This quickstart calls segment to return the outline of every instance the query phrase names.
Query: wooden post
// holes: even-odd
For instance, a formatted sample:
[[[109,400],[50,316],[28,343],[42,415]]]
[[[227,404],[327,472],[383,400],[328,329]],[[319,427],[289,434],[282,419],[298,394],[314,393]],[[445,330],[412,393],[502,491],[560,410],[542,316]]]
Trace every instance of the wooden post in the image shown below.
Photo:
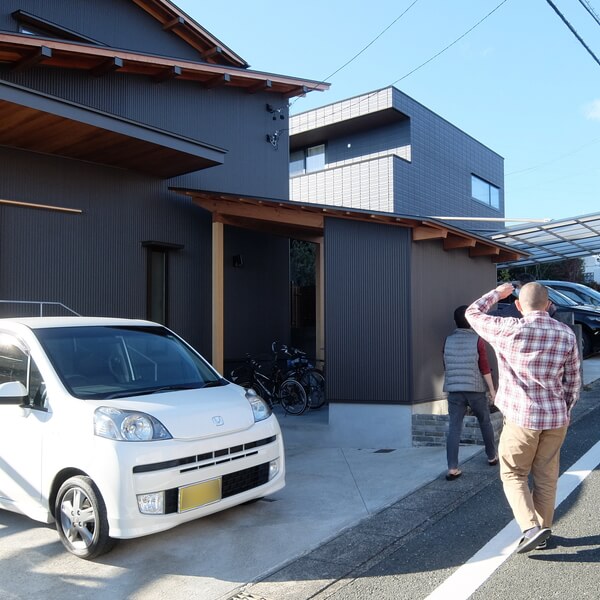
[[[216,220],[216,215],[213,215],[212,232],[212,366],[223,375],[224,362],[224,224]]]

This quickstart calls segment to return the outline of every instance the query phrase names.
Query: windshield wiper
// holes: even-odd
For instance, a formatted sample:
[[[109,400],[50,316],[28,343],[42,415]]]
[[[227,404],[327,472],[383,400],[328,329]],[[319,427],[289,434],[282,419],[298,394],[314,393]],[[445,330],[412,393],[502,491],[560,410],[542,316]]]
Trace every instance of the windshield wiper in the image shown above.
[[[227,384],[230,383],[223,379],[219,379],[217,380],[209,381],[203,384],[201,388],[219,387]]]
[[[204,386],[196,384],[175,384],[153,388],[147,388],[139,390],[122,391],[107,395],[103,398],[108,399],[115,399],[127,397],[131,397],[180,390],[199,389]]]

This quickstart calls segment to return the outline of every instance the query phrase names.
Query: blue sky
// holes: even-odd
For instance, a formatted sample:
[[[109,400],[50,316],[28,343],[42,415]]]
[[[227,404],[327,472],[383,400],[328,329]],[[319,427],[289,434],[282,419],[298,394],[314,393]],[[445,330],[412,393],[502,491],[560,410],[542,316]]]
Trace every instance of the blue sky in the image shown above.
[[[600,211],[600,67],[555,13],[546,0],[509,0],[460,41],[408,77],[404,76],[448,46],[500,4],[501,0],[420,0],[356,60],[333,77],[325,79],[360,51],[412,4],[413,0],[305,0],[295,3],[254,0],[231,0],[225,4],[182,0],[174,0],[178,6],[248,62],[252,69],[331,82],[330,91],[312,93],[292,103],[292,114],[397,83],[398,88],[504,157],[505,161],[505,214],[511,218],[561,219]],[[600,60],[600,25],[587,13],[579,0],[552,0],[596,55]],[[600,0],[588,0],[595,12],[600,16]]]

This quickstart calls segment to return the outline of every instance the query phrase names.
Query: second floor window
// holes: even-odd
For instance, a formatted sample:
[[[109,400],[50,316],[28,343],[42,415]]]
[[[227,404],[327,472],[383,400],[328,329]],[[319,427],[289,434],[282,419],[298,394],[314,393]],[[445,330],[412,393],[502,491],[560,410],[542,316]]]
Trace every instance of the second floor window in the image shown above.
[[[325,144],[319,145],[292,152],[290,155],[290,176],[303,174],[321,170],[325,167]]]
[[[499,188],[476,176],[472,175],[471,177],[472,189],[471,193],[473,198],[493,208],[498,209],[500,208],[500,192]]]

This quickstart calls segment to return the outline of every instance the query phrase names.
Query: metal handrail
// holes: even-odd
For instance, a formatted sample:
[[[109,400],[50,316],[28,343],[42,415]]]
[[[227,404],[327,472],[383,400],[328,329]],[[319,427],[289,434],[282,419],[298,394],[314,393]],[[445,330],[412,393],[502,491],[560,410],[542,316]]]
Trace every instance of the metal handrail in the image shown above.
[[[0,304],[11,304],[28,305],[39,306],[39,316],[42,317],[44,316],[44,306],[50,306],[59,307],[67,311],[75,316],[81,316],[80,314],[63,304],[59,302],[37,301],[30,301],[8,300],[0,300]]]

